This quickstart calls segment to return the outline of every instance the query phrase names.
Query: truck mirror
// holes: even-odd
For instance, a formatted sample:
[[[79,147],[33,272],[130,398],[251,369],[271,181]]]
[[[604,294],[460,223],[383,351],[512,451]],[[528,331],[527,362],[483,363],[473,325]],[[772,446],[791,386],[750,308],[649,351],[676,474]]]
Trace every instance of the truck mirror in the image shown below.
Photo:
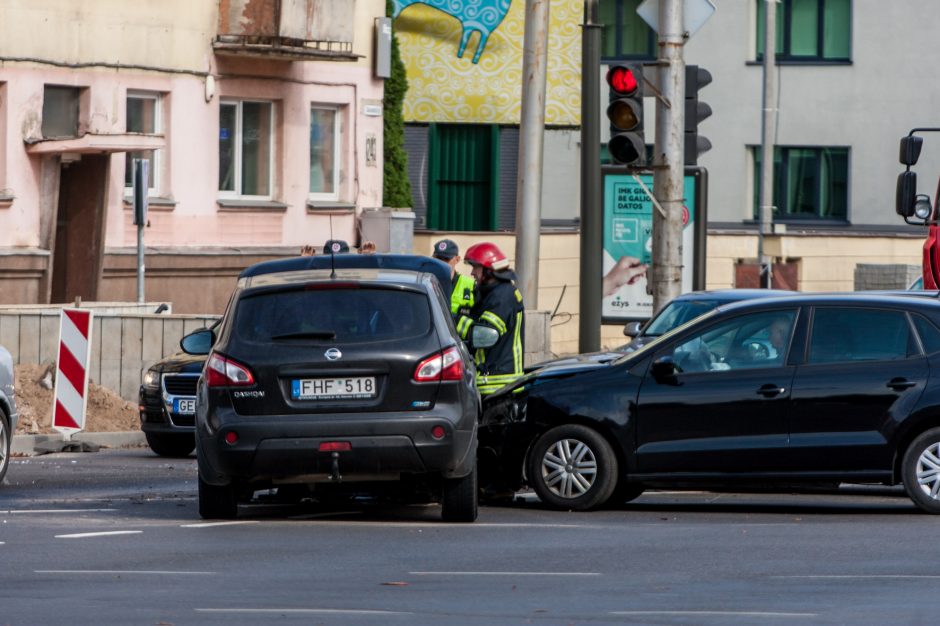
[[[923,144],[923,138],[910,135],[900,139],[900,150],[899,157],[900,163],[911,167],[917,163]]]
[[[897,181],[896,196],[896,213],[904,218],[908,218],[914,215],[914,210],[917,182],[917,176],[915,172],[909,170],[899,174]]]

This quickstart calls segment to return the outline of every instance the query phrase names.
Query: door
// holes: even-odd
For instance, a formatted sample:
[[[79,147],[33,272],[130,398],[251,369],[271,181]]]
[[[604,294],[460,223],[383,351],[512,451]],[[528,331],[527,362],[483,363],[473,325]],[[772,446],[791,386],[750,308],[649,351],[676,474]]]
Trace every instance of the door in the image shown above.
[[[833,306],[814,308],[806,363],[798,368],[793,384],[791,420],[791,449],[795,469],[802,471],[890,471],[893,455],[887,444],[896,424],[912,410],[925,387],[929,372],[926,359],[921,352],[906,311],[865,307]]]
[[[797,308],[749,313],[715,323],[690,337],[686,336],[655,354],[654,359],[671,358],[677,369],[676,376],[658,379],[650,371],[644,379],[638,397],[637,418],[637,470],[644,474],[773,472],[785,469],[787,458],[790,385],[796,367],[787,364],[787,355],[797,316]]]

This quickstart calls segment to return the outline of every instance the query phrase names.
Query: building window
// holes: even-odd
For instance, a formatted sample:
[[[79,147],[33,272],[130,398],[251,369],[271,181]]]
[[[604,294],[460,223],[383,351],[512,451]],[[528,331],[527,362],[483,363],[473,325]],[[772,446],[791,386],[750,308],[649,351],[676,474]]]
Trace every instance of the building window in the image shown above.
[[[598,17],[602,27],[601,43],[602,49],[601,55],[605,59],[656,59],[656,34],[636,12],[641,0],[600,0],[598,7]]]
[[[849,62],[851,58],[851,27],[852,19],[851,0],[782,0],[777,4],[776,25],[776,57],[778,61]],[[762,59],[765,43],[765,0],[757,0],[757,58]]]
[[[845,147],[814,148],[810,147],[778,147],[774,151],[774,170],[773,199],[775,220],[789,220],[818,219],[843,221],[847,219],[849,149]],[[754,159],[754,217],[759,217],[761,156],[759,147],[753,149]]]
[[[272,192],[274,107],[272,102],[242,101],[223,101],[220,106],[219,167],[219,191],[225,196],[241,196],[270,199]]]
[[[499,152],[499,127],[495,125],[473,124],[431,124],[429,130],[427,228],[437,230],[472,231],[486,231],[495,230],[498,220],[500,159]]]
[[[312,200],[338,200],[340,179],[340,116],[337,109],[312,106],[310,126],[310,152],[309,193]]]
[[[129,92],[126,101],[126,132],[133,133],[156,134],[162,132],[161,95],[156,93],[134,92]],[[126,153],[125,178],[125,186],[129,193],[133,186],[133,163],[135,159],[145,159],[149,161],[149,178],[148,187],[150,195],[157,194],[159,173],[159,151],[148,150],[146,151],[131,151]]]
[[[42,137],[49,139],[78,137],[80,103],[81,89],[70,87],[46,85],[44,89],[42,116]]]

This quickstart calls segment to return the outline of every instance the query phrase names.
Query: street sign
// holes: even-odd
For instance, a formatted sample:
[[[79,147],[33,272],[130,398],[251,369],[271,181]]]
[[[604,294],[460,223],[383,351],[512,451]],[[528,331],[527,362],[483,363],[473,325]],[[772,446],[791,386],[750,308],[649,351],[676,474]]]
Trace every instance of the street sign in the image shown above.
[[[90,358],[92,321],[93,311],[80,309],[62,309],[60,325],[60,339],[56,364],[57,370],[55,380],[53,412],[53,429],[64,434],[66,440],[70,439],[71,434],[83,430],[87,403],[87,393],[89,376],[88,369]]]
[[[604,278],[602,283],[607,291],[603,296],[601,315],[603,324],[622,323],[628,321],[649,319],[653,311],[653,297],[647,288],[652,255],[653,203],[647,191],[653,191],[653,174],[640,174],[635,177],[619,167],[608,167],[602,169],[603,209],[604,226],[602,268]],[[707,187],[707,171],[703,168],[685,168],[682,249],[683,261],[681,288],[682,293],[705,288],[705,254]],[[631,268],[645,267],[648,273],[634,278]]]
[[[683,30],[689,37],[699,30],[715,11],[717,7],[709,0],[683,0]],[[658,25],[660,0],[644,0],[637,8],[636,12],[650,27],[654,32],[659,33]]]

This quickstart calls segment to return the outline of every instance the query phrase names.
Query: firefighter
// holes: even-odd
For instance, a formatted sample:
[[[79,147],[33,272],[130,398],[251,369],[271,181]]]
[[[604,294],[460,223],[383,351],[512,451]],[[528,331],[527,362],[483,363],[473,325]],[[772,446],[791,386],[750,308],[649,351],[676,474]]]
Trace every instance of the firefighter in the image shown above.
[[[449,239],[444,239],[434,244],[433,257],[450,265],[452,272],[452,291],[450,295],[451,312],[455,320],[459,320],[460,316],[468,316],[474,304],[476,287],[474,279],[470,276],[463,275],[457,272],[456,267],[460,260],[459,249],[456,243]]]
[[[514,283],[515,273],[510,269],[508,259],[496,245],[488,242],[482,242],[472,246],[466,251],[465,262],[473,267],[471,273],[477,284],[478,298],[469,315],[458,318],[457,328],[462,338],[467,339],[474,324],[486,325],[499,332],[499,339],[491,348],[477,349],[474,354],[477,370],[477,385],[481,395],[488,395],[523,375],[524,338],[524,307],[521,295]]]

